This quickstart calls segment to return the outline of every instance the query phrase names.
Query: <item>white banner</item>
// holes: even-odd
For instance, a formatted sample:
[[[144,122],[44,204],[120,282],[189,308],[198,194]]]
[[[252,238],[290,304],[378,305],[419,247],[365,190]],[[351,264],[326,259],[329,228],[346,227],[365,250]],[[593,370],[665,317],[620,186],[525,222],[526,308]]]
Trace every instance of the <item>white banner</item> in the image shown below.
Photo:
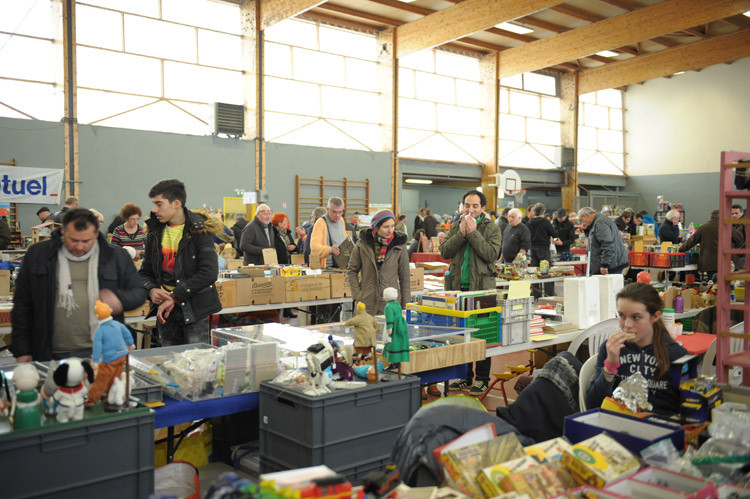
[[[12,202],[19,203],[50,204],[59,205],[63,179],[63,169],[50,169],[4,166],[0,166],[0,202],[8,203]]]

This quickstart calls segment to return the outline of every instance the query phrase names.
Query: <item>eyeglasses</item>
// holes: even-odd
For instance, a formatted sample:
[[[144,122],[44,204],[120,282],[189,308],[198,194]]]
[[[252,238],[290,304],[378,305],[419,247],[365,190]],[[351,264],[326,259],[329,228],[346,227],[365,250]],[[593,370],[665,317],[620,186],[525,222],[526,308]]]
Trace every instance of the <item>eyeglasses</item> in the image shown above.
[[[257,213],[272,213],[272,210],[259,210],[261,211],[257,211]]]

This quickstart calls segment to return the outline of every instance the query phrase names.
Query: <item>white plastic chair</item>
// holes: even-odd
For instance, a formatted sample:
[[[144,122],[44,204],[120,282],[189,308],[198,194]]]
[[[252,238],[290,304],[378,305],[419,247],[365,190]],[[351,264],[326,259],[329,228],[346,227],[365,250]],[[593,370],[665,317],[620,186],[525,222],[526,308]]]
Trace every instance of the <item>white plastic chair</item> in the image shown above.
[[[588,389],[593,379],[595,373],[595,369],[597,358],[596,354],[591,357],[583,364],[579,373],[579,402],[580,412],[587,411],[585,400]]]
[[[705,376],[714,376],[715,372],[713,364],[716,355],[717,341],[715,338],[704,355],[701,366],[701,374]],[[742,351],[743,345],[743,340],[740,338],[734,338],[730,338],[729,351],[730,354]],[[732,369],[730,376],[730,381],[735,378],[740,379],[742,378],[742,367],[737,367]],[[744,333],[744,322],[740,322],[730,328],[730,332],[735,333]]]
[[[600,344],[608,339],[611,334],[619,330],[619,319],[612,318],[601,322],[589,328],[578,335],[569,346],[568,351],[576,356],[577,351],[584,341],[588,340],[589,353],[590,357],[597,357]]]

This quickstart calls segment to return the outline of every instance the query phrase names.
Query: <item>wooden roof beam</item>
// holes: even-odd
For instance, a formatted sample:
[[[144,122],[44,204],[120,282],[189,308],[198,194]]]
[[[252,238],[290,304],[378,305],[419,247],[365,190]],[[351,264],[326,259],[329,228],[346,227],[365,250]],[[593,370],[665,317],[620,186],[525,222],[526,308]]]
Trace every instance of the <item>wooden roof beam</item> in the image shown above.
[[[535,70],[587,56],[612,47],[633,43],[692,26],[741,13],[750,8],[750,0],[724,0],[720,2],[705,2],[705,0],[667,0],[667,1],[630,12],[551,37],[509,49],[500,53],[500,78]]]
[[[729,62],[750,56],[750,31],[742,31],[733,34],[712,38],[624,61],[611,64],[605,67],[580,71],[578,93],[580,94],[641,82],[655,78],[664,77],[682,71],[697,70],[711,65]]]
[[[397,44],[397,58],[452,41],[491,27],[499,23],[516,19],[561,3],[560,0],[467,0],[396,28]]]
[[[301,14],[325,2],[325,0],[261,0],[260,8],[261,22],[261,31],[275,24],[284,20]]]

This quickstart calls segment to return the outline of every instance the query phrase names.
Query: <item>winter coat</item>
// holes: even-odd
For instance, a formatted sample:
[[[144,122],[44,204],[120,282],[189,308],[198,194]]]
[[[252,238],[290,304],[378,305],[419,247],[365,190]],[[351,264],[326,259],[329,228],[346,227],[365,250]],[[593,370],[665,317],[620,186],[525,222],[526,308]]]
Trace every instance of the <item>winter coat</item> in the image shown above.
[[[557,233],[551,223],[543,217],[533,217],[527,225],[531,235],[531,246],[532,250],[549,250],[550,244],[550,237],[554,238],[558,237]]]
[[[444,289],[449,290],[461,290],[461,272],[466,245],[470,244],[470,290],[496,289],[496,269],[494,263],[500,253],[502,245],[502,235],[497,225],[492,222],[488,214],[484,214],[482,220],[477,222],[477,228],[466,237],[462,235],[459,229],[460,222],[454,222],[439,248],[441,256],[445,259],[451,259],[449,270],[444,279]]]
[[[642,225],[648,224],[652,224],[654,227],[654,233],[655,237],[659,237],[659,226],[653,216],[649,214],[644,214],[642,218]]]
[[[354,299],[365,303],[366,311],[373,316],[382,314],[386,304],[383,300],[383,291],[388,287],[392,287],[399,291],[399,296],[398,300],[403,308],[411,300],[409,258],[405,244],[407,240],[406,235],[394,232],[393,239],[388,247],[384,261],[380,269],[377,268],[374,249],[375,240],[371,229],[363,229],[360,233],[359,239],[352,252],[347,269],[347,277]]]
[[[623,243],[618,229],[613,221],[604,215],[597,214],[588,229],[590,260],[589,264],[592,274],[596,274],[600,273],[600,268],[614,269],[628,264],[628,255],[627,250]]]
[[[632,219],[628,222],[625,222],[621,216],[614,220],[619,231],[628,233],[632,235],[636,235],[636,228],[635,224]]]
[[[327,268],[327,258],[331,255],[330,251],[332,246],[330,245],[331,241],[328,234],[328,223],[334,223],[329,220],[327,215],[325,215],[316,220],[311,233],[309,237],[310,241],[311,254],[317,254],[320,258],[320,268]],[[345,231],[345,223],[342,217],[337,223],[341,224]]]
[[[235,223],[231,228],[233,234],[235,239],[234,246],[237,252],[237,258],[243,258],[243,253],[240,247],[241,238],[242,232],[244,228],[249,222],[243,218],[241,219],[237,219]]]
[[[30,354],[34,360],[44,361],[52,359],[51,347],[54,330],[54,318],[57,299],[57,277],[58,251],[63,243],[60,228],[52,232],[51,238],[30,246],[25,256],[17,279],[11,315],[12,323],[12,342],[10,349],[16,357]],[[108,244],[104,235],[100,232],[98,236],[99,252],[98,273],[100,289],[108,289],[115,293],[122,304],[124,311],[133,310],[143,305],[147,298],[147,293],[130,257],[124,249]],[[122,314],[112,316],[116,320],[123,322]]]
[[[0,250],[4,250],[8,248],[11,240],[11,233],[9,225],[7,218],[3,217],[0,220]]]
[[[541,370],[535,371],[533,381],[521,391],[516,401],[506,407],[500,405],[496,410],[496,415],[514,426],[520,433],[540,442],[563,436],[565,416],[579,412],[579,377],[581,362],[573,355],[568,352],[562,352],[547,362]]]
[[[503,239],[501,256],[504,262],[511,263],[522,249],[528,252],[531,248],[530,240],[531,238],[529,229],[527,225],[521,223],[514,226],[509,224],[503,233]]]
[[[257,265],[263,265],[264,263],[262,251],[266,248],[276,248],[274,240],[276,235],[272,224],[268,223],[269,233],[271,240],[270,244],[266,235],[264,227],[258,219],[254,217],[253,221],[249,222],[243,229],[241,237],[240,248],[243,253],[243,264],[248,265],[252,264]]]
[[[561,241],[562,245],[558,247],[559,252],[566,252],[570,251],[570,247],[576,239],[575,228],[574,224],[570,220],[566,218],[563,222],[559,222],[556,218],[553,222],[553,226],[556,230]]]
[[[176,303],[181,307],[186,324],[193,323],[222,309],[215,283],[218,277],[218,258],[212,238],[212,234],[223,229],[221,221],[183,208],[185,215],[185,227],[178,248],[175,265],[175,279],[176,285],[173,291]],[[146,248],[140,274],[147,291],[162,287],[162,237],[166,223],[162,223],[152,214],[146,223],[148,230]],[[157,307],[152,304],[149,316],[155,315]]]
[[[424,219],[422,228],[425,232],[425,235],[430,239],[433,237],[437,237],[437,228],[438,222],[436,218],[432,215],[427,215]]]
[[[716,272],[718,265],[718,253],[719,221],[710,221],[699,226],[693,235],[684,243],[680,246],[679,251],[684,252],[694,247],[695,245],[700,244],[700,248],[698,264],[698,270],[702,272]],[[732,231],[732,244],[740,244],[740,234],[736,231]]]
[[[602,370],[604,363],[608,356],[605,342],[600,345],[593,379],[586,396],[586,406],[591,408],[600,406],[606,396],[610,396],[623,379],[638,371],[648,380],[648,400],[653,406],[653,412],[664,415],[671,415],[679,412],[681,403],[679,390],[675,385],[669,369],[663,378],[656,379],[658,368],[654,352],[653,343],[643,348],[627,340],[620,352],[620,366],[612,381],[607,381]],[[677,343],[667,333],[663,333],[666,344],[670,363],[683,356],[688,354],[687,350]]]
[[[289,229],[283,230],[276,226],[274,226],[275,234],[274,245],[277,255],[277,260],[279,264],[287,264],[291,263],[291,259],[290,254],[296,251],[296,244],[293,237],[292,231]],[[295,249],[290,252],[286,247],[291,244],[291,245],[295,245]]]
[[[680,231],[678,226],[673,224],[670,220],[665,219],[659,229],[659,237],[661,242],[670,242],[674,244],[679,244]]]

